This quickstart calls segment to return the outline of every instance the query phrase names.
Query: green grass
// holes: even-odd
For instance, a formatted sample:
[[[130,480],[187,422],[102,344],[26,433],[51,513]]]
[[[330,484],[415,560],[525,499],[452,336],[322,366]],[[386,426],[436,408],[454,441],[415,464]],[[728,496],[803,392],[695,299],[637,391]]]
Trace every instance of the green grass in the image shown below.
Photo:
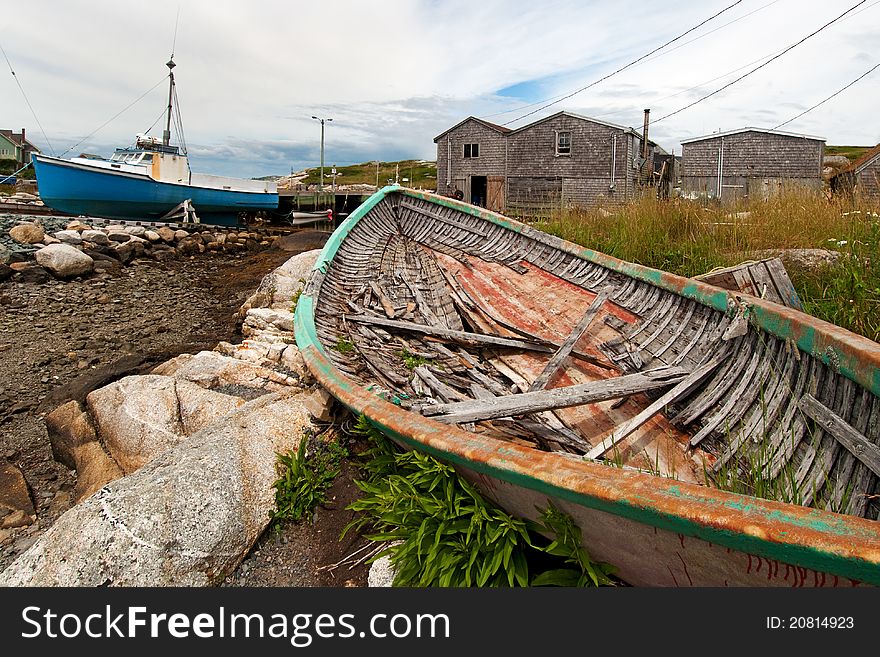
[[[873,147],[874,146],[825,146],[825,156],[838,155],[842,155],[848,158],[851,162],[856,160]]]
[[[379,162],[378,187],[388,184],[389,180],[394,181],[399,172],[400,184],[409,187],[436,190],[436,163],[417,160],[405,160],[398,162]],[[376,161],[346,166],[337,166],[336,185],[364,184],[376,185],[377,177]],[[320,180],[320,168],[311,168],[306,170],[308,175],[302,182],[306,184],[318,184]],[[329,187],[332,182],[331,170],[333,166],[325,164],[324,171],[324,187]],[[402,178],[407,178],[408,182],[403,182]]]
[[[787,249],[821,248],[840,252],[842,256],[834,266],[807,270],[788,263],[786,267],[807,312],[876,341],[880,340],[880,268],[871,265],[880,261],[880,211],[846,200],[829,200],[819,194],[791,190],[775,198],[765,201],[754,201],[723,208],[682,199],[663,201],[652,198],[643,198],[618,207],[584,210],[556,210],[547,218],[536,222],[536,227],[573,242],[622,259],[689,277]]]

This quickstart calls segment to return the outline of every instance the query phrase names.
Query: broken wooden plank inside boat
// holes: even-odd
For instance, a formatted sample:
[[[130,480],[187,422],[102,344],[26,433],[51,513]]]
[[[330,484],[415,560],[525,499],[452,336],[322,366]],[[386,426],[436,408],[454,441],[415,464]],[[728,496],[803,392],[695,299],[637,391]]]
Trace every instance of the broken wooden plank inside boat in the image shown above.
[[[580,499],[582,489],[600,486],[581,506],[621,510],[623,516],[642,514],[644,490],[630,500],[608,492],[631,485],[633,473],[649,473],[643,485],[666,491],[666,481],[687,486],[689,503],[667,491],[644,510],[681,517],[691,533],[732,548],[741,520],[721,512],[739,498],[711,491],[723,486],[741,494],[773,497],[789,514],[835,512],[877,521],[880,483],[874,458],[880,438],[880,346],[782,305],[618,260],[569,243],[499,215],[427,193],[392,187],[379,191],[345,222],[326,246],[297,310],[297,339],[309,368],[333,394],[405,444],[443,454],[512,506],[530,495]],[[757,503],[747,520],[768,536],[775,535],[775,515]],[[873,522],[867,534],[880,563],[880,537]],[[717,572],[703,563],[705,582],[717,583]],[[633,565],[639,577],[669,578]],[[757,543],[771,555],[780,548],[773,546]],[[655,532],[665,521],[649,522]]]

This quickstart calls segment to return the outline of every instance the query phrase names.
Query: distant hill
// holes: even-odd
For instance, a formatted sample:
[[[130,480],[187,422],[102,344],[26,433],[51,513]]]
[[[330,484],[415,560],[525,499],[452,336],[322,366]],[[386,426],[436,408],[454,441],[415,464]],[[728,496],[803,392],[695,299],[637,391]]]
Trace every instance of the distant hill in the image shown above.
[[[833,156],[838,155],[846,157],[851,162],[855,161],[858,158],[873,147],[873,145],[867,146],[846,146],[826,145],[825,150],[825,156]]]
[[[378,175],[376,161],[352,165],[335,167],[337,172],[336,185],[351,185],[358,184],[377,185],[381,187],[396,180],[405,186],[429,189],[436,189],[436,162],[421,160],[405,160],[397,162],[378,162]],[[320,167],[306,169],[300,181],[305,184],[316,184],[320,182]],[[325,164],[324,171],[324,186],[329,187],[333,181],[332,172],[333,164]]]

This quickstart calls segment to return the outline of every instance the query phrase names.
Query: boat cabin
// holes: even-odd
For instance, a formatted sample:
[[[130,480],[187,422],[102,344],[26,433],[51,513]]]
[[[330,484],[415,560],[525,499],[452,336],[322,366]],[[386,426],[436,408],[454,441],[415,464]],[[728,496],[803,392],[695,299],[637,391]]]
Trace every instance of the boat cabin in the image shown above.
[[[161,182],[191,184],[191,175],[187,156],[180,153],[179,147],[162,144],[157,140],[139,135],[135,147],[120,148],[108,159],[96,159],[92,157],[88,158],[91,165],[136,174],[147,175],[154,180]]]

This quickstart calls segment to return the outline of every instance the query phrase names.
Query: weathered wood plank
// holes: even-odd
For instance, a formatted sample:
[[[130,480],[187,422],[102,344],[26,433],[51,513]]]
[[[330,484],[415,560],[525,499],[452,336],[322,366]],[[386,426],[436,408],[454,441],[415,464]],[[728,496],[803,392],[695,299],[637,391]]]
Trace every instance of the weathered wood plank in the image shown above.
[[[544,389],[551,379],[559,370],[572,351],[576,343],[584,334],[596,317],[599,311],[612,292],[612,288],[605,288],[596,296],[568,337],[553,355],[541,373],[530,386],[529,391],[531,392]]]
[[[414,204],[401,202],[400,206],[405,209],[415,212],[457,228],[474,233],[484,237],[488,236],[488,233],[484,230],[475,226],[469,226],[457,220],[445,217],[438,213],[418,206]]]
[[[725,349],[705,364],[699,367],[680,381],[670,390],[653,402],[634,417],[614,429],[612,434],[588,452],[586,456],[594,459],[598,458],[649,420],[666,406],[683,396],[687,394],[726,359],[729,353],[729,349]]]
[[[776,287],[780,298],[783,304],[799,310],[803,310],[802,303],[786,271],[782,262],[779,258],[773,258],[765,261],[765,266],[770,275],[772,281]]]
[[[347,315],[343,318],[348,321],[366,323],[439,337],[443,337],[455,342],[477,346],[491,346],[504,347],[549,353],[554,350],[543,344],[482,334],[473,333],[397,320],[385,319],[378,317],[356,316]]]
[[[845,505],[843,501],[853,483],[852,476],[859,461],[847,449],[840,459],[840,463],[834,474],[835,481],[827,507],[831,511],[844,512]],[[862,388],[858,403],[854,409],[853,418],[850,422],[854,429],[862,435],[866,433],[870,411],[872,395],[869,390]]]
[[[820,425],[835,438],[860,461],[874,473],[880,477],[880,448],[872,443],[864,436],[854,429],[842,418],[809,394],[805,394],[801,399],[799,406],[802,411]]]
[[[389,319],[394,318],[396,311],[391,300],[375,281],[370,281],[370,286],[373,292],[379,300],[385,313]]]
[[[680,368],[665,368],[550,390],[523,393],[490,400],[473,400],[456,404],[435,405],[424,410],[425,414],[434,415],[438,421],[451,424],[531,413],[609,400],[639,392],[661,388],[676,384],[687,376],[687,371]]]

